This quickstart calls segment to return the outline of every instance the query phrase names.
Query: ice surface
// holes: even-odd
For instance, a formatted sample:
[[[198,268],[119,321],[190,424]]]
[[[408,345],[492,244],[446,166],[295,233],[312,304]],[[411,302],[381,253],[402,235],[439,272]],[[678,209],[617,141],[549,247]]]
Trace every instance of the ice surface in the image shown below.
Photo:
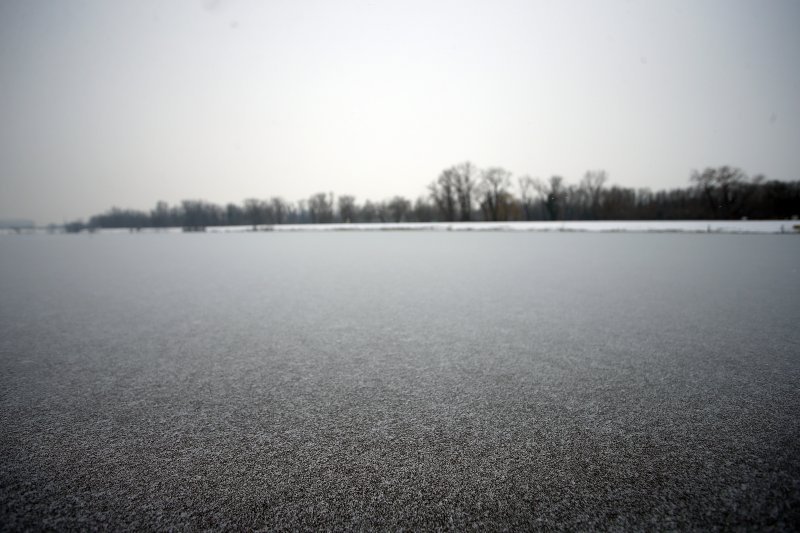
[[[507,232],[297,232],[174,235],[152,233],[0,237],[0,529],[5,530],[510,530],[795,530],[800,522],[800,357],[800,240],[778,235],[723,235],[675,233]]]

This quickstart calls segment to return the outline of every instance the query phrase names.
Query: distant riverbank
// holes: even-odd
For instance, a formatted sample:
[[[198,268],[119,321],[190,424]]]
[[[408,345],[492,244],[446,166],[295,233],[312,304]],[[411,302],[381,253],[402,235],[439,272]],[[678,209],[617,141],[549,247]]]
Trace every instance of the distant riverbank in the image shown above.
[[[640,232],[713,233],[763,233],[767,234],[800,233],[800,221],[796,220],[662,220],[660,221],[571,221],[499,222],[445,222],[423,223],[361,223],[256,225],[214,226],[191,228],[174,227],[170,228],[110,228],[95,230],[100,233],[157,232],[177,233],[186,232],[213,232],[217,233],[265,231],[499,231],[566,232]],[[29,228],[21,230],[0,229],[0,234],[31,234],[60,232],[60,229]],[[79,233],[90,233],[88,229]]]

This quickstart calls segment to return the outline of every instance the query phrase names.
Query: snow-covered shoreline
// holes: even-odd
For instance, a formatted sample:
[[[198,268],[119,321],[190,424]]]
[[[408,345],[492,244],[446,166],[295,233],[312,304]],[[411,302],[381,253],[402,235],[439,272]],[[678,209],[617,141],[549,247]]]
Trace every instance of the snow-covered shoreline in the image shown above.
[[[516,231],[539,232],[611,232],[698,233],[761,234],[800,233],[800,220],[692,220],[670,221],[570,221],[548,222],[543,221],[525,222],[447,222],[425,223],[364,223],[257,225],[255,231],[297,232],[318,231]],[[141,232],[148,233],[183,233],[185,229],[178,227],[169,228],[143,228],[139,230],[121,229],[100,229],[95,232],[104,234]],[[210,226],[201,231],[209,233],[234,233],[253,232],[254,228],[251,224],[244,226]],[[20,230],[20,234],[46,234],[48,230],[41,228]],[[1,229],[0,234],[17,234],[13,229]],[[89,233],[86,229],[81,233]]]

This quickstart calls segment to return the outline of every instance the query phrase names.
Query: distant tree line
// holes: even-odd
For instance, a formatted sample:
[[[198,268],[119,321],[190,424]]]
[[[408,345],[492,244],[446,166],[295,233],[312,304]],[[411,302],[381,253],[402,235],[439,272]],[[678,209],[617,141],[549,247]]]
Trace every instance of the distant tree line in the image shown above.
[[[413,201],[398,195],[383,201],[357,202],[354,196],[321,192],[294,203],[278,197],[266,199],[249,198],[238,204],[219,205],[200,200],[185,200],[174,206],[160,201],[150,212],[116,208],[91,217],[88,222],[76,221],[64,225],[67,231],[102,228],[153,228],[182,227],[188,230],[199,230],[209,226],[341,223],[496,221],[623,220],[790,218],[800,214],[800,181],[784,182],[766,179],[761,175],[750,177],[738,169],[727,166],[692,172],[689,187],[652,192],[648,189],[634,189],[607,184],[608,176],[604,170],[587,171],[578,184],[568,184],[560,175],[544,180],[523,175],[514,180],[511,172],[499,167],[480,169],[468,161],[445,169],[427,188],[428,194]]]

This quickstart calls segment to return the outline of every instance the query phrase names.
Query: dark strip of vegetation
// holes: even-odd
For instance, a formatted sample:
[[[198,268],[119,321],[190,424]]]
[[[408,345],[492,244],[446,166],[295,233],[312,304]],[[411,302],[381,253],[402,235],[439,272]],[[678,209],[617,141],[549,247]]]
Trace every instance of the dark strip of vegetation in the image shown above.
[[[318,193],[305,200],[292,203],[276,196],[267,200],[247,199],[241,205],[231,204],[224,206],[198,200],[185,200],[175,207],[160,201],[151,212],[115,208],[90,218],[88,222],[78,221],[65,224],[66,231],[103,228],[151,228],[182,227],[188,230],[198,230],[208,226],[337,223],[492,221],[593,220],[767,219],[790,218],[800,214],[800,182],[767,181],[763,176],[749,177],[738,169],[725,166],[692,173],[689,187],[658,192],[607,185],[606,171],[588,171],[578,185],[567,185],[559,175],[545,181],[524,176],[517,179],[512,193],[512,173],[498,167],[479,169],[467,161],[447,169],[428,186],[428,194],[413,202],[399,195],[382,202],[366,201],[360,205],[352,195],[335,196],[331,193]]]

